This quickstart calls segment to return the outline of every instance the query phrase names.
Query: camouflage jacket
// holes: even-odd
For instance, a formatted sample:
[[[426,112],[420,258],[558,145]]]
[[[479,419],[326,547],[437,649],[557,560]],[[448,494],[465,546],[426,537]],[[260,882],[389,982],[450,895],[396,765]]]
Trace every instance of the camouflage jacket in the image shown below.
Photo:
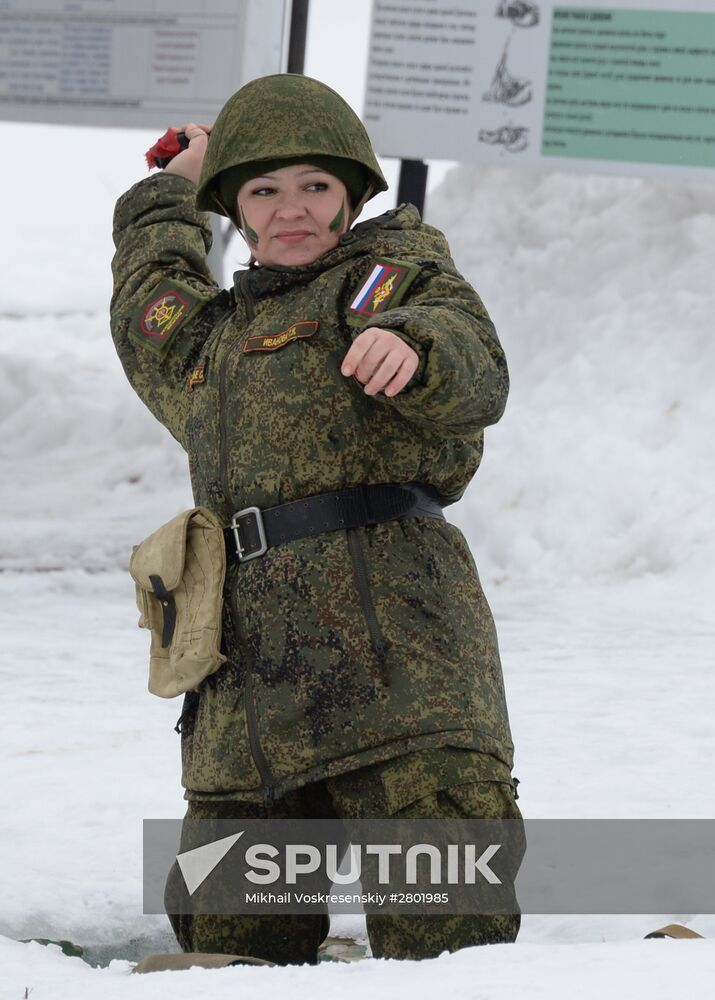
[[[210,506],[228,525],[232,512],[251,505],[265,507],[356,484],[421,482],[433,486],[447,503],[460,497],[480,462],[484,427],[501,417],[508,389],[507,367],[496,334],[478,295],[454,268],[445,238],[405,205],[344,234],[337,247],[310,265],[282,270],[259,266],[236,272],[233,290],[219,291],[206,266],[211,227],[194,205],[195,186],[173,175],[151,175],[122,196],[116,207],[112,333],[123,367],[137,394],[187,451],[196,505]],[[186,698],[182,715],[183,781],[189,798],[259,798],[416,750],[452,746],[480,751],[487,779],[510,780],[512,748],[494,625],[467,542],[455,525],[426,517],[410,517],[373,526],[333,532],[276,546],[259,559],[228,567],[222,644],[229,661]],[[367,396],[358,380],[341,375],[340,365],[354,336],[371,324],[395,331],[419,353],[420,364],[409,384],[396,397]]]

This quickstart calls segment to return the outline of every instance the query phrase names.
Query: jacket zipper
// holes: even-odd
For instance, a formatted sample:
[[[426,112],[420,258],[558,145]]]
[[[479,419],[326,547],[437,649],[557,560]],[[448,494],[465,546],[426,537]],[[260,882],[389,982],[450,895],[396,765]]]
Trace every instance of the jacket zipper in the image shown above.
[[[369,632],[372,646],[378,660],[381,680],[384,686],[390,686],[390,681],[387,670],[386,655],[388,644],[381,630],[370,591],[366,562],[361,540],[357,529],[347,529],[348,545],[355,573],[363,613]]]
[[[266,802],[272,802],[275,796],[273,776],[260,744],[258,735],[257,716],[253,691],[253,676],[249,662],[248,644],[242,627],[237,596],[238,574],[231,587],[231,603],[238,643],[246,664],[244,684],[244,703],[248,733],[250,751],[264,787]],[[228,470],[226,411],[226,385],[228,361],[232,354],[232,350],[228,350],[222,359],[219,372],[219,420],[220,440],[219,455],[221,484],[226,503],[233,509]],[[244,274],[239,280],[239,288],[246,307],[248,324],[252,321],[255,315],[254,303],[248,289]]]
[[[226,383],[228,362],[233,352],[229,349],[222,359],[219,371],[219,432],[220,436],[219,449],[219,459],[221,484],[226,502],[231,507],[231,495],[228,471],[226,411]],[[250,325],[255,316],[254,302],[248,290],[246,278],[248,272],[244,272],[239,280],[239,289],[246,307],[247,321]]]
[[[264,787],[265,798],[267,803],[271,803],[275,799],[274,779],[266,757],[263,751],[258,737],[257,718],[253,689],[253,676],[248,661],[249,654],[245,635],[242,628],[237,599],[238,575],[236,575],[231,588],[231,604],[237,638],[246,663],[246,667],[244,683],[244,699],[250,751]]]

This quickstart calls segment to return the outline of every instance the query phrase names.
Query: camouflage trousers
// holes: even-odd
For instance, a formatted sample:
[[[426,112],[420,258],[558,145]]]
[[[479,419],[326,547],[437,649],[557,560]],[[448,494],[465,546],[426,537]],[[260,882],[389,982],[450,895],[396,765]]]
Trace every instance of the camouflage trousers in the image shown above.
[[[493,761],[476,752],[447,748],[417,752],[295,789],[268,806],[238,801],[190,801],[185,820],[274,818],[283,819],[298,818],[511,819],[522,823],[511,780],[493,780]],[[177,912],[176,900],[181,898],[181,874],[176,863],[168,875],[165,898],[170,921],[181,948],[187,952],[212,952],[254,956],[282,965],[317,962],[319,946],[329,933],[329,914],[282,915],[196,914]],[[515,941],[520,925],[519,905],[513,895],[513,914],[368,914],[366,921],[373,956],[400,959],[428,958],[470,946]],[[182,836],[182,851],[195,847]],[[521,860],[522,844],[514,871]]]

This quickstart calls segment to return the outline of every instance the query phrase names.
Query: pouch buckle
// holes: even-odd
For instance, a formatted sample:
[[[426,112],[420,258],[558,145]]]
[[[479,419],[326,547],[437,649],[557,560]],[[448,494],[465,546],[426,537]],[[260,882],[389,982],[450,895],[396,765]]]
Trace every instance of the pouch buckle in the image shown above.
[[[267,550],[268,546],[261,511],[257,506],[251,506],[237,512],[231,517],[230,527],[233,533],[236,545],[236,551],[239,562],[248,561],[263,555]],[[252,515],[255,520],[255,530],[254,534],[258,534],[258,548],[253,548],[249,545],[243,546],[240,537],[241,519]]]

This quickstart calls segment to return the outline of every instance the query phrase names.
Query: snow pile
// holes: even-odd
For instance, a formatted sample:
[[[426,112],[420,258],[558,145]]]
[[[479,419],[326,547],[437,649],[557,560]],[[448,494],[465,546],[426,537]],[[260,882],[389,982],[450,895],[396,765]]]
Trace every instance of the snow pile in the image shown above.
[[[494,319],[510,361],[512,395],[502,422],[487,432],[486,459],[457,516],[483,565],[493,576],[553,581],[572,577],[614,579],[684,569],[689,573],[709,570],[712,505],[715,500],[715,455],[710,436],[715,420],[715,341],[712,324],[712,247],[715,243],[715,186],[666,184],[653,181],[461,166],[453,170],[429,202],[429,219],[448,233],[457,263],[481,294]]]
[[[106,313],[0,319],[1,366],[0,387],[0,461],[5,471],[0,482],[0,499],[6,527],[0,543],[0,568],[20,570],[50,570],[83,568],[95,571],[127,566],[132,541],[137,541],[175,513],[191,505],[187,463],[183,451],[145,409],[126,382],[111,342]]]

